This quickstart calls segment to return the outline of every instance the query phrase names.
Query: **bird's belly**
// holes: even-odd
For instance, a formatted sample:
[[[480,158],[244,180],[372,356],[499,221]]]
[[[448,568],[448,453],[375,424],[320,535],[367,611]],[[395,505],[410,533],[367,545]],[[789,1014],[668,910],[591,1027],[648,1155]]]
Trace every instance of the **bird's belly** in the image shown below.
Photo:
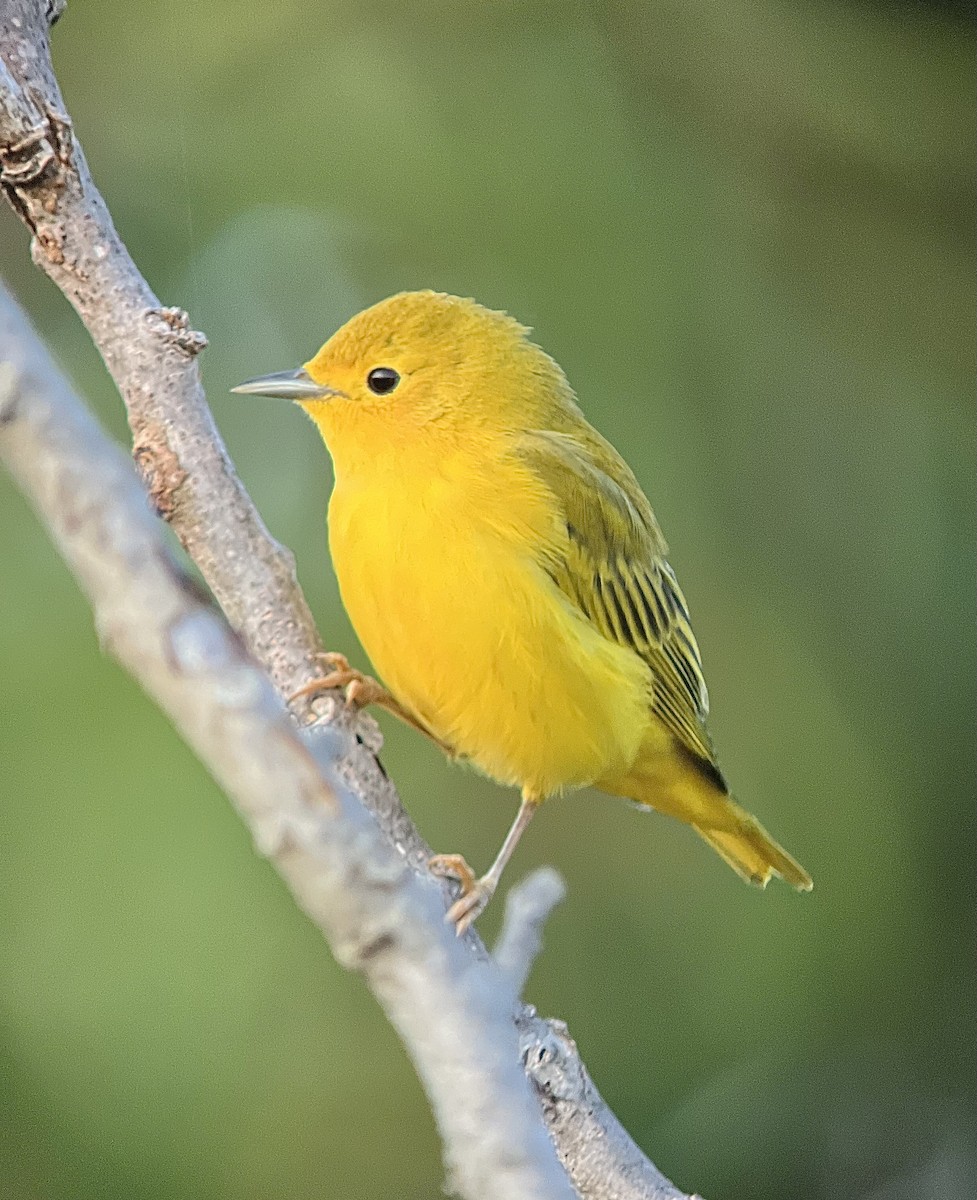
[[[495,539],[454,527],[450,521],[420,522],[415,511],[408,526],[374,520],[351,539],[352,525],[335,520],[331,511],[331,545],[344,603],[372,664],[389,689],[440,738],[495,779],[545,796],[566,787],[583,785],[628,767],[635,758],[648,721],[649,678],[646,667],[635,654],[607,640],[571,606],[547,575],[527,556]]]

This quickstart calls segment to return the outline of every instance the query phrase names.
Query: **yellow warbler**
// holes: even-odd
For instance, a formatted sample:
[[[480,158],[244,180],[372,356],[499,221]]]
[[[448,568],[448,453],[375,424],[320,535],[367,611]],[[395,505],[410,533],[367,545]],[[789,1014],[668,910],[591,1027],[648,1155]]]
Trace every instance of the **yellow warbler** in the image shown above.
[[[773,873],[806,891],[810,876],[729,796],[706,726],[707,694],[685,598],[665,557],[666,546],[650,506],[630,469],[611,445],[588,424],[561,369],[510,316],[454,296],[424,291],[396,295],[355,316],[302,368],[249,381],[234,391],[293,399],[313,418],[334,461],[335,483],[329,508],[330,548],[345,605],[365,649],[389,691],[330,655],[331,673],[322,685],[345,686],[352,701],[385,704],[455,754],[523,793],[520,811],[490,870],[477,880],[460,855],[437,855],[431,868],[459,879],[463,893],[448,914],[462,933],[491,897],[520,836],[543,799],[588,784],[688,822],[743,878],[764,886]]]

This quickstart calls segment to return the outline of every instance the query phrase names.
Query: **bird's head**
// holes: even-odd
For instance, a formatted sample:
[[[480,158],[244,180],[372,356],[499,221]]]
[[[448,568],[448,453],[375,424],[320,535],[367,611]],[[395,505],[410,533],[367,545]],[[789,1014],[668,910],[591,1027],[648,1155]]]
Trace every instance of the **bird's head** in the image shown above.
[[[298,369],[247,381],[233,391],[293,399],[314,419],[335,459],[382,453],[386,449],[408,452],[418,439],[443,443],[478,442],[485,433],[538,426],[549,408],[572,402],[572,394],[559,366],[527,337],[528,330],[508,315],[485,308],[474,301],[431,291],[399,293],[361,312],[335,333],[312,359]]]

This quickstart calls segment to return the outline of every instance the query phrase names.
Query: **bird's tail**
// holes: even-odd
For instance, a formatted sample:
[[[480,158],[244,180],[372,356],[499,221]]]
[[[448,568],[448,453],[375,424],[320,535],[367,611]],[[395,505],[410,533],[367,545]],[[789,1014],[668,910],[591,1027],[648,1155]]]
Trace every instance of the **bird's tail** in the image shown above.
[[[708,844],[745,880],[762,887],[766,885],[772,874],[778,875],[798,890],[807,891],[813,887],[812,879],[800,864],[773,839],[756,819],[727,796],[723,801],[723,823],[721,828],[693,823],[693,827]]]
[[[650,753],[642,754],[623,777],[601,781],[597,786],[613,794],[621,795],[688,823],[744,880],[765,887],[772,875],[778,875],[800,891],[810,890],[814,884],[805,869],[772,838],[755,818],[731,798],[718,768],[681,750],[662,753],[661,747],[652,745]]]

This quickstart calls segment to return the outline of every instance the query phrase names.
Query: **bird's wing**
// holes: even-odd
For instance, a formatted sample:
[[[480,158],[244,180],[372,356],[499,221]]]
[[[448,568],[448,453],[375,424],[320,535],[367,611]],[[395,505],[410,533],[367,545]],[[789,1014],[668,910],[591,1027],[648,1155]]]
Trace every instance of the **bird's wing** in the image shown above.
[[[675,738],[725,790],[705,724],[708,711],[708,697],[698,648],[684,597],[666,557],[667,547],[649,504],[631,470],[613,447],[588,426],[585,432],[534,431],[521,438],[516,453],[554,496],[566,528],[554,544],[546,548],[544,567],[571,602],[609,639],[636,652],[650,667],[653,678],[652,709]]]

